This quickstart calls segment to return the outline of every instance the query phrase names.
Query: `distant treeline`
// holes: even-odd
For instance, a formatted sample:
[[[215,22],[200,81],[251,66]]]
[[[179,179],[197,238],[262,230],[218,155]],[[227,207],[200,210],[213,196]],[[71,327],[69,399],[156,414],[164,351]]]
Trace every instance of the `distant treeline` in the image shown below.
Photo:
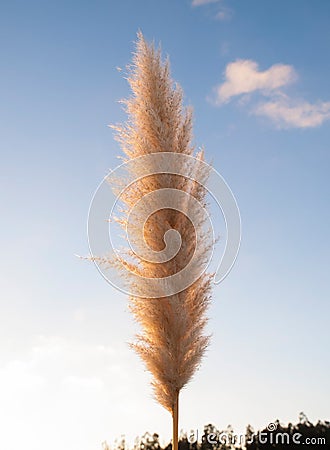
[[[251,425],[248,425],[244,434],[236,434],[230,425],[224,430],[219,430],[216,426],[209,424],[204,427],[203,435],[199,436],[197,431],[192,431],[189,433],[181,433],[179,444],[179,450],[245,450],[292,449],[308,450],[312,449],[316,450],[320,449],[325,450],[330,449],[330,422],[320,420],[314,424],[310,422],[305,414],[300,413],[298,423],[294,424],[290,423],[286,425],[281,424],[279,420],[268,424],[261,430],[255,431]],[[172,446],[170,442],[165,448],[160,445],[160,439],[158,434],[145,433],[142,437],[137,438],[135,442],[134,450],[171,450]],[[128,450],[123,436],[115,445],[113,449],[103,442],[103,450],[124,450]]]

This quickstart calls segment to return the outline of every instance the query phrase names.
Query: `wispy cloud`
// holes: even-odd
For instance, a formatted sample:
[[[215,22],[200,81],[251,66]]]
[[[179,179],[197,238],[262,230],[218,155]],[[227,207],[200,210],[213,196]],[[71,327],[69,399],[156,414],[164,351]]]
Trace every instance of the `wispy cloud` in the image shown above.
[[[231,19],[233,15],[233,10],[227,7],[222,5],[218,11],[215,17],[217,20],[222,21],[227,21]]]
[[[225,71],[225,82],[220,85],[216,89],[216,102],[220,104],[228,102],[232,97],[259,91],[265,93],[270,92],[280,87],[285,86],[292,82],[296,79],[296,74],[293,67],[289,65],[277,64],[264,71],[260,71],[257,63],[251,60],[238,60],[228,64]]]
[[[130,417],[130,424],[140,420],[137,416],[138,408],[132,405],[132,401],[139,406],[141,399],[137,398],[136,387],[140,375],[137,369],[132,376],[128,368],[135,364],[134,360],[127,362],[131,357],[128,349],[121,347],[120,349],[107,346],[87,343],[58,336],[41,336],[36,338],[32,346],[23,353],[7,361],[0,361],[0,396],[1,400],[0,417],[1,428],[0,439],[0,449],[13,449],[13,436],[15,436],[15,448],[23,448],[37,450],[44,450],[47,439],[47,450],[70,449],[86,449],[99,448],[100,439],[107,436],[110,422],[113,429],[120,429],[120,417]]]
[[[220,1],[221,0],[193,0],[192,2],[192,6],[201,6],[212,3],[216,3]]]
[[[224,5],[223,0],[192,0],[192,5],[193,7],[197,7],[216,3],[217,5],[217,11],[215,15],[216,20],[225,21],[230,20],[233,15],[233,10]]]
[[[282,98],[276,99],[262,103],[255,108],[254,114],[267,117],[277,124],[278,127],[283,128],[288,128],[292,127],[301,128],[316,127],[322,125],[326,120],[330,119],[330,102],[318,102],[313,104],[303,100],[295,101],[287,97],[288,98]]]
[[[323,124],[326,120],[330,119],[330,102],[319,101],[315,103],[311,103],[303,99],[295,99],[291,97],[283,92],[287,87],[297,79],[297,74],[293,66],[282,64],[274,64],[266,70],[260,70],[258,64],[252,60],[238,60],[228,64],[224,73],[224,82],[215,87],[215,98],[212,100],[218,105],[222,105],[227,103],[238,96],[240,105],[249,105],[251,114],[267,117],[279,128],[306,128],[319,126]],[[253,93],[260,93],[264,99],[256,105],[253,101]]]

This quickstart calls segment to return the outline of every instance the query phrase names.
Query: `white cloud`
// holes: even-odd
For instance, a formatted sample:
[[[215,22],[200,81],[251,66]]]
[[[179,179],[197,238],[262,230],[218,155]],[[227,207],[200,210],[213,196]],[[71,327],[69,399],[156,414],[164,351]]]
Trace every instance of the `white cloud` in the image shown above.
[[[238,60],[228,64],[224,72],[225,82],[215,87],[215,98],[212,100],[218,105],[222,105],[229,102],[235,97],[239,97],[238,104],[243,107],[250,106],[250,112],[255,115],[267,117],[279,128],[307,128],[316,127],[322,125],[326,120],[330,119],[330,102],[319,101],[315,103],[311,103],[303,99],[295,99],[284,93],[284,89],[298,78],[294,66],[282,64],[275,64],[266,70],[260,71],[257,63],[252,60]],[[253,93],[258,93],[262,95],[264,100],[255,106],[253,103],[254,98]]]
[[[264,71],[260,71],[256,62],[251,60],[238,60],[228,64],[225,71],[225,82],[220,85],[216,88],[216,103],[220,104],[228,102],[232,97],[257,91],[264,93],[268,93],[274,90],[287,85],[296,79],[296,74],[294,69],[291,65],[276,64]]]
[[[268,117],[270,119],[280,128],[288,128],[292,127],[301,128],[305,128],[316,127],[322,125],[324,121],[330,119],[330,102],[319,102],[314,104],[304,101],[293,101],[287,97],[276,99],[262,103],[255,108],[254,112],[256,115]]]
[[[128,348],[115,349],[108,346],[92,344],[54,336],[40,336],[23,356],[0,363],[0,421],[1,425],[0,442],[0,449],[13,450],[20,448],[28,450],[59,450],[81,450],[100,449],[102,440],[113,439],[123,432],[131,439],[141,430],[145,429],[145,417],[138,412],[143,399],[150,393],[138,360]],[[131,429],[126,430],[126,420],[135,427],[130,437]],[[153,401],[147,399],[148,408],[152,407]],[[158,415],[158,421],[165,420]]]

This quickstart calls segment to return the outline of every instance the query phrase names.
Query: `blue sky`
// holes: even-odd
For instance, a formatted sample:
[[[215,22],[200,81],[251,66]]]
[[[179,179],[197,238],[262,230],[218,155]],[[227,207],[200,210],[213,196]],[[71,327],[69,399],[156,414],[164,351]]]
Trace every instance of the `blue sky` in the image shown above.
[[[181,396],[181,428],[199,428],[210,421],[221,428],[231,424],[240,431],[249,422],[258,428],[275,419],[296,421],[301,410],[312,420],[329,418],[329,238],[329,209],[330,61],[330,5],[326,1],[280,0],[274,2],[221,0],[93,1],[14,1],[2,3],[0,16],[1,50],[0,95],[2,240],[0,318],[0,448],[15,450],[22,445],[27,450],[57,450],[88,450],[101,448],[101,442],[125,434],[130,438],[148,430],[170,439],[171,416],[152,400],[148,374],[126,344],[137,330],[129,315],[125,297],[105,282],[92,264],[76,259],[75,254],[88,254],[86,223],[89,204],[98,183],[117,163],[120,150],[107,125],[126,119],[117,101],[129,95],[128,84],[118,69],[130,62],[137,30],[141,29],[147,39],[161,42],[164,54],[170,55],[173,76],[185,90],[185,103],[195,107],[194,142],[205,147],[207,157],[231,186],[240,207],[243,230],[241,250],[235,267],[222,284],[214,288],[209,330],[213,335],[212,344],[200,371]]]

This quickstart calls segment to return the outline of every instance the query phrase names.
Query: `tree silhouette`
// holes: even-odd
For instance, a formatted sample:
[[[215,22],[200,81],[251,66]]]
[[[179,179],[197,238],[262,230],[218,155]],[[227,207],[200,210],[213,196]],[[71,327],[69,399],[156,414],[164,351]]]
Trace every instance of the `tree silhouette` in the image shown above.
[[[318,421],[315,425],[309,421],[307,417],[304,413],[299,413],[299,422],[295,425],[289,422],[287,426],[281,424],[279,420],[274,421],[275,429],[272,431],[269,430],[269,425],[255,434],[253,436],[253,430],[249,425],[246,432],[246,450],[269,450],[274,448],[281,449],[321,449],[325,450],[330,448],[330,422],[326,421]]]
[[[272,432],[266,427],[256,432],[250,424],[246,427],[245,438],[245,442],[238,442],[239,435],[235,434],[233,428],[229,425],[226,429],[221,431],[213,424],[208,424],[204,426],[204,432],[199,441],[195,440],[196,434],[181,432],[178,444],[179,450],[267,450],[275,449],[284,450],[294,449],[307,450],[330,450],[330,422],[319,420],[315,425],[310,421],[304,413],[300,413],[297,424],[288,423],[287,425],[281,424],[279,420],[274,421],[275,428]],[[172,450],[172,442],[163,448],[161,448],[158,434],[145,433],[141,438],[137,438],[134,450]],[[125,439],[122,437],[117,443],[116,450],[125,450]],[[110,450],[110,447],[104,445],[103,450]]]

